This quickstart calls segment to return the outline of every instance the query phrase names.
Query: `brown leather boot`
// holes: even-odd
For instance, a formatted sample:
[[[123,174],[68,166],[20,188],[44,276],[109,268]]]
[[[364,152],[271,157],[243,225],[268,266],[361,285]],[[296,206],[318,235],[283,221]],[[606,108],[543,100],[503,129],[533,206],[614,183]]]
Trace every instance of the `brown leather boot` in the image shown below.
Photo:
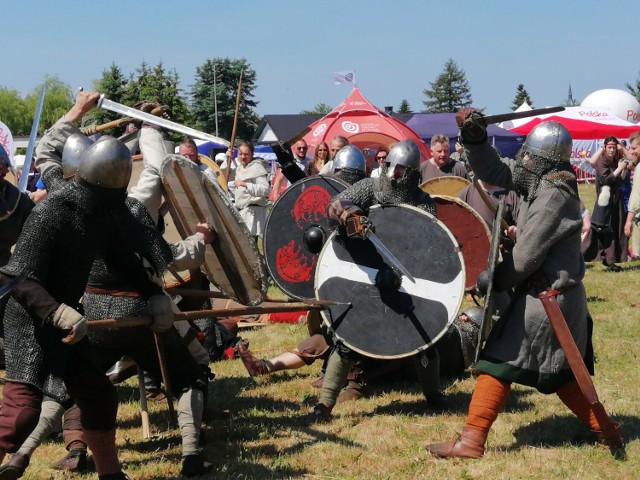
[[[0,467],[0,480],[15,480],[23,476],[30,461],[29,455],[17,453],[13,454],[8,462]]]
[[[66,456],[52,464],[51,468],[58,470],[66,470],[72,472],[84,472],[88,471],[88,457],[86,448],[75,448],[68,451]]]
[[[269,373],[268,369],[264,361],[259,359],[254,356],[243,341],[239,341],[237,345],[237,350],[241,360],[247,371],[251,377],[260,376],[264,375]]]
[[[484,452],[484,445],[487,435],[484,431],[472,428],[464,427],[460,435],[453,440],[449,442],[430,444],[426,446],[426,450],[440,457],[475,458],[479,458],[483,456]]]
[[[624,447],[624,440],[620,432],[620,423],[613,423],[614,431],[610,432],[608,435],[599,430],[592,430],[587,434],[580,434],[573,437],[573,441],[578,443],[597,444],[605,445],[610,448],[620,448]]]

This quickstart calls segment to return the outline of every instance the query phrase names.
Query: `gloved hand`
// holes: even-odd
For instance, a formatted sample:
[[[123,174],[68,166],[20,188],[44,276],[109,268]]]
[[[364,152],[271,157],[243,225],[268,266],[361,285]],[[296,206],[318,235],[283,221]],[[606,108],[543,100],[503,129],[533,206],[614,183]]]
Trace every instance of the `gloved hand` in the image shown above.
[[[460,135],[465,142],[472,143],[481,143],[486,139],[487,133],[486,134],[487,125],[483,114],[473,109],[465,108],[458,111],[455,116],[456,122],[460,130]]]
[[[53,314],[51,321],[52,325],[68,332],[67,336],[62,339],[63,343],[73,344],[81,340],[87,334],[87,322],[84,316],[79,313],[79,312],[63,303],[56,310]]]
[[[489,287],[490,279],[490,275],[488,270],[482,270],[479,274],[476,280],[476,288],[480,296],[486,296]]]
[[[353,215],[347,218],[346,227],[347,235],[351,238],[359,237],[363,239],[366,238],[366,233],[373,227],[370,221],[367,216],[361,215]]]
[[[138,109],[146,113],[150,113],[150,114],[168,119],[170,119],[171,115],[171,111],[169,107],[165,105],[162,105],[156,102],[142,100],[134,104],[134,108]]]
[[[160,294],[158,295],[154,295],[149,298],[147,309],[148,314],[152,316],[154,320],[149,327],[153,332],[160,333],[166,331],[172,327],[174,320],[173,301],[166,295]]]
[[[342,210],[339,215],[340,224],[346,228],[347,234],[350,238],[359,237],[364,239],[366,236],[367,230],[373,226],[360,208],[354,205],[350,205]]]

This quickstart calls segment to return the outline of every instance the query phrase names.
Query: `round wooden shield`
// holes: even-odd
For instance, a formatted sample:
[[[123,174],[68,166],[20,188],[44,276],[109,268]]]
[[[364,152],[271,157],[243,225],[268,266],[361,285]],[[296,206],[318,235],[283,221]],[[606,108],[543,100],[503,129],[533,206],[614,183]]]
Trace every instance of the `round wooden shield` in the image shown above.
[[[459,192],[471,183],[470,181],[462,177],[454,176],[442,176],[428,179],[419,186],[421,190],[431,195],[445,195],[453,197],[457,196]]]
[[[271,277],[279,288],[288,295],[294,298],[314,298],[314,276],[317,257],[329,235],[327,223],[326,209],[332,197],[349,187],[347,183],[335,177],[319,175],[305,178],[290,186],[278,199],[273,206],[267,219],[263,241],[264,256]]]
[[[444,224],[431,215],[415,207],[404,205],[392,206],[375,206],[370,211],[369,218],[375,227],[375,234],[396,259],[411,273],[415,282],[403,276],[399,276],[369,240],[350,239],[334,232],[320,254],[315,278],[316,296],[319,300],[330,300],[341,304],[329,305],[322,313],[324,322],[337,338],[353,350],[370,357],[391,359],[411,356],[432,346],[444,335],[457,316],[464,294],[465,275],[463,259],[454,237]]]
[[[215,233],[211,243],[206,245],[204,269],[208,279],[230,298],[244,305],[256,305],[262,302],[266,294],[267,287],[264,263],[255,243],[238,212],[232,205],[228,196],[210,176],[204,174],[195,163],[177,155],[169,155],[162,165],[162,186],[171,216],[180,235],[184,238],[195,233],[196,224],[207,222]]]
[[[454,236],[463,255],[466,276],[465,289],[470,290],[474,287],[478,274],[487,268],[490,245],[490,232],[486,224],[480,215],[466,203],[458,198],[441,195],[432,195],[436,205],[436,217],[444,223]]]
[[[200,153],[198,156],[201,163],[207,167],[213,172],[220,187],[226,192],[228,192],[228,187],[224,174],[214,160]]]

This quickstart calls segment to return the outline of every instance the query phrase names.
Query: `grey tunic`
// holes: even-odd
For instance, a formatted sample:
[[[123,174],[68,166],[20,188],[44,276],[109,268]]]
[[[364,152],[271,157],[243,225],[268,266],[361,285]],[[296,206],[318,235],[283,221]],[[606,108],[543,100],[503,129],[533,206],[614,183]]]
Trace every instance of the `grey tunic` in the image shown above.
[[[540,272],[552,288],[568,288],[556,297],[578,348],[587,363],[591,363],[586,352],[591,352],[588,326],[590,321],[582,279],[586,270],[580,250],[580,235],[582,224],[579,199],[563,190],[553,187],[542,187],[529,202],[523,200],[517,220],[518,233],[514,248],[496,268],[494,283],[497,290],[516,289],[511,304],[492,331],[478,362],[478,370],[501,379],[535,387],[543,393],[554,393],[560,386],[573,377],[537,294],[538,290],[529,284],[531,276]],[[500,158],[487,142],[480,145],[467,145],[466,152],[474,171],[484,182],[510,189],[515,189],[512,179],[513,160]]]

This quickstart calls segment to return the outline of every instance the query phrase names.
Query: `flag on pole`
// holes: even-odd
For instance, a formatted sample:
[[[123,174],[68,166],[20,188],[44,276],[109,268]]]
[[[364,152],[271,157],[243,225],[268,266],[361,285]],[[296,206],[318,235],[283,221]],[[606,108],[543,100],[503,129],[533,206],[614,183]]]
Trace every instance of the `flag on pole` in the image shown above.
[[[334,72],[333,77],[335,85],[343,84],[347,83],[356,84],[355,73],[354,69],[349,71]]]

